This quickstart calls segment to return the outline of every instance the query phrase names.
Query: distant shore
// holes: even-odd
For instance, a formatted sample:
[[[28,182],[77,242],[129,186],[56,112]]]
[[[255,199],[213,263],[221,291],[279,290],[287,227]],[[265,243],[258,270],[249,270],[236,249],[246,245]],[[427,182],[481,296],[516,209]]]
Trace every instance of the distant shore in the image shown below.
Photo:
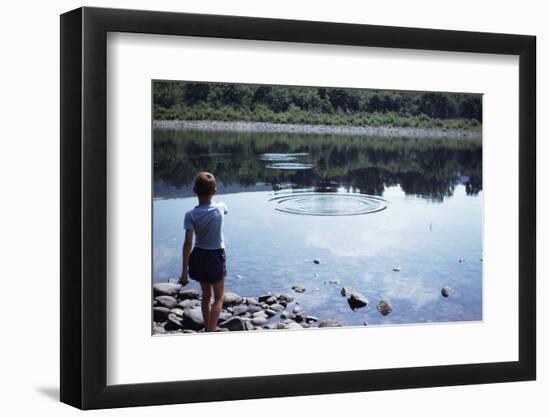
[[[409,127],[393,127],[345,126],[314,125],[308,124],[291,124],[256,122],[232,121],[186,120],[153,120],[153,128],[178,130],[189,129],[212,131],[225,131],[267,133],[284,133],[341,135],[356,135],[378,137],[436,138],[463,139],[481,139],[481,132],[452,130],[430,129],[425,129]]]

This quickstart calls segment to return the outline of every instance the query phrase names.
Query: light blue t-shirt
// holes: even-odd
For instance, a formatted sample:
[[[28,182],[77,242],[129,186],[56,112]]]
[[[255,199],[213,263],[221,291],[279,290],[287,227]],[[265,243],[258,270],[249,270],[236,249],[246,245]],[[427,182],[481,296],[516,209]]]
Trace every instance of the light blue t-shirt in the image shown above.
[[[185,214],[184,225],[184,229],[193,229],[196,235],[195,242],[195,247],[206,249],[221,249],[225,248],[223,236],[223,223],[224,215],[228,213],[227,205],[222,202],[211,202],[204,204],[199,204]]]

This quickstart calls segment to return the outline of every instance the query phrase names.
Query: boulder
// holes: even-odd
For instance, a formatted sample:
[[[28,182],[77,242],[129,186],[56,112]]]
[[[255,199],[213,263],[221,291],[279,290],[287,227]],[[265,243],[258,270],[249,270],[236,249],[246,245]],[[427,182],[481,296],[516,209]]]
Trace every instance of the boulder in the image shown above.
[[[161,295],[163,296],[159,296],[155,297],[155,301],[157,301],[158,305],[171,309],[175,307],[178,303],[177,299],[175,297],[167,295]]]
[[[186,299],[178,303],[177,307],[183,309],[195,307],[200,305],[201,304],[199,300],[195,299]]]
[[[271,305],[270,305],[269,309],[270,309],[276,312],[282,312],[285,308],[286,307],[282,305],[279,303],[275,303]]]
[[[284,294],[281,294],[277,297],[279,301],[279,302],[283,301],[287,303],[294,301],[294,297],[291,295],[286,293],[282,293]]]
[[[388,300],[383,300],[385,299],[381,300],[380,300],[377,306],[377,310],[384,316],[386,316],[392,312],[393,310],[392,306]]]
[[[239,331],[246,330],[245,324],[245,320],[237,316],[235,316],[223,322],[221,322],[218,326],[221,328],[226,328],[230,330],[231,331]]]
[[[167,330],[177,330],[182,329],[182,319],[177,316],[177,315],[171,313],[168,315],[168,319],[166,323],[165,328]]]
[[[301,285],[295,285],[291,288],[296,292],[298,293],[302,293],[306,291],[305,287]]]
[[[170,309],[169,309],[165,307],[158,306],[160,307],[154,307],[153,310],[153,320],[156,322],[162,322],[167,320],[168,316],[170,313]]]
[[[248,312],[252,314],[257,313],[255,312],[263,311],[263,308],[261,306],[257,305],[249,305],[248,308]]]
[[[247,311],[248,313],[248,306],[244,305],[239,305],[235,307],[234,306],[232,313],[234,315],[239,316],[245,314]]]
[[[174,314],[175,314],[179,317],[182,317],[184,312],[184,309],[178,308],[174,308],[169,311]]]
[[[226,306],[233,306],[238,305],[242,303],[242,297],[235,293],[227,292],[224,295],[223,305]]]
[[[184,290],[179,292],[177,297],[181,300],[194,299],[199,299],[200,295],[201,295],[200,291],[192,289],[187,289],[189,290]]]
[[[222,311],[219,318],[218,323],[224,321],[228,320],[234,316],[230,313],[226,311]]]
[[[267,324],[267,318],[265,317],[260,316],[253,318],[251,321],[253,325],[258,326],[262,326],[266,324]]]
[[[327,320],[321,320],[318,327],[322,328],[329,327],[341,327],[342,325],[341,323],[335,320],[329,319],[325,319]]]
[[[178,294],[182,287],[180,284],[172,283],[154,283],[153,286],[154,296],[167,295],[174,296]]]
[[[453,294],[454,290],[450,287],[446,286],[442,288],[441,291],[442,296],[446,298]]]
[[[254,297],[247,297],[246,300],[246,304],[251,305],[259,305],[260,303],[258,299]]]
[[[255,317],[266,317],[267,315],[266,311],[263,310],[255,312],[250,316]]]
[[[349,305],[351,309],[355,311],[355,310],[368,306],[369,302],[369,300],[364,296],[355,290],[353,291],[348,292],[347,299]]]
[[[197,308],[190,308],[183,311],[182,318],[182,327],[196,331],[200,330],[204,328],[204,321],[201,309]]]

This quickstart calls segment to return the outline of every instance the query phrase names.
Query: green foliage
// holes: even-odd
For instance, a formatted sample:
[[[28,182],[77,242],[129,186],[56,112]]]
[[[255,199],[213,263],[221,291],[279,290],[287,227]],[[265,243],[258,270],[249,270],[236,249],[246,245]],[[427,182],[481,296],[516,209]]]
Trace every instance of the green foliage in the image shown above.
[[[472,94],[390,91],[354,89],[274,86],[212,83],[197,83],[158,81],[153,83],[154,119],[161,120],[183,119],[191,120],[255,121],[281,123],[305,123],[312,124],[407,127],[475,130],[481,130],[482,108],[481,95]]]

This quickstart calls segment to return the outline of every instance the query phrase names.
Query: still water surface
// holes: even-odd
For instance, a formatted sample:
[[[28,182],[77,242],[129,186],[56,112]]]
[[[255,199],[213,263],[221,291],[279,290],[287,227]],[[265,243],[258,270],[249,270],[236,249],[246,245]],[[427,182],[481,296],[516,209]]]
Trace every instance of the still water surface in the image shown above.
[[[307,288],[304,294],[294,294],[306,312],[321,319],[337,319],[347,325],[438,322],[482,320],[482,220],[481,141],[444,139],[399,139],[334,136],[155,130],[154,168],[155,172],[153,235],[154,282],[166,281],[180,274],[184,213],[197,204],[191,190],[193,177],[200,170],[212,171],[217,177],[219,191],[215,198],[225,202],[229,209],[225,224],[227,267],[226,290],[254,297],[267,293],[292,292],[291,287],[298,284]],[[342,286],[354,287],[371,301],[368,307],[353,312],[340,294]],[[374,307],[383,298],[391,302],[394,311],[384,318]],[[448,298],[442,298],[442,286],[451,286],[455,292]],[[189,288],[199,288],[193,280]]]

